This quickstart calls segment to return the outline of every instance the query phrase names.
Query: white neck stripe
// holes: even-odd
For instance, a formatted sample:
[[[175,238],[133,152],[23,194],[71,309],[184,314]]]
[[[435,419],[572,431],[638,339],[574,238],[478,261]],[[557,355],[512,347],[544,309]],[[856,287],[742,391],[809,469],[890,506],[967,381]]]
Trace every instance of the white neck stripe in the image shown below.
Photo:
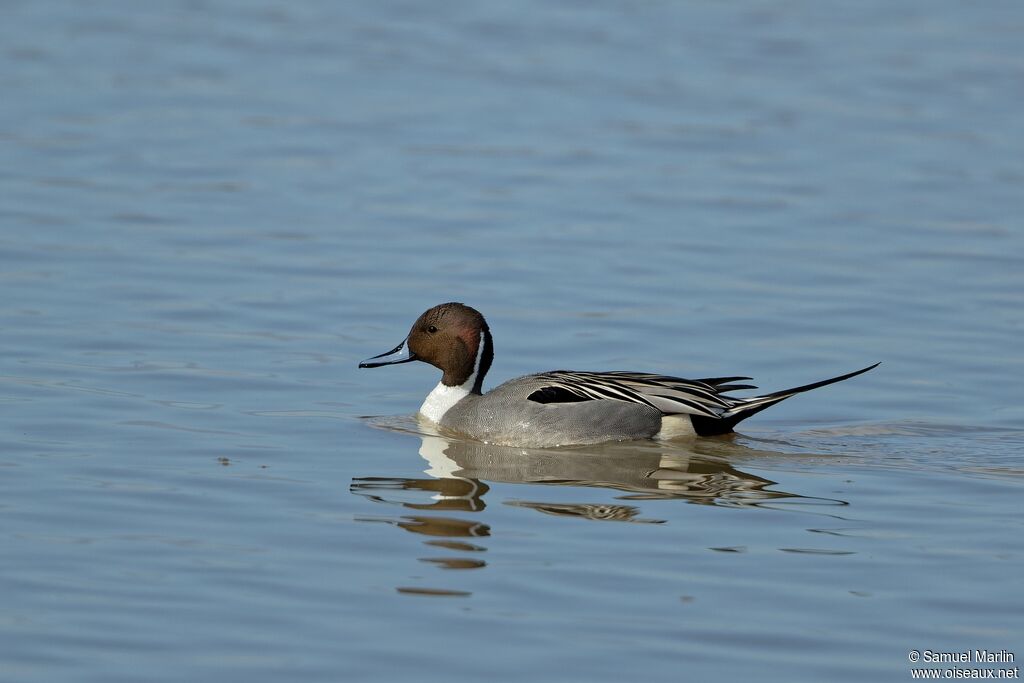
[[[478,375],[480,370],[483,353],[486,340],[484,331],[482,329],[479,331],[478,342],[478,347],[474,364],[474,368],[472,373],[463,385],[467,387],[469,391],[472,391],[476,378]]]

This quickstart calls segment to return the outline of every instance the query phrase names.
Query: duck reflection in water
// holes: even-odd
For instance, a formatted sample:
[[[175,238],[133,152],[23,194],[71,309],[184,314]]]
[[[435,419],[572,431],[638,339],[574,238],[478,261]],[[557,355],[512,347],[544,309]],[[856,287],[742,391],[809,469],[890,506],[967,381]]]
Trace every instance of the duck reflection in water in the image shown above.
[[[844,505],[842,501],[807,497],[769,488],[777,482],[736,469],[727,459],[772,456],[778,453],[749,448],[728,440],[700,440],[687,445],[632,441],[584,447],[554,449],[528,449],[497,446],[439,435],[427,424],[381,423],[377,425],[392,430],[415,432],[421,439],[419,454],[428,462],[427,478],[387,478],[369,477],[353,479],[351,491],[379,502],[388,502],[419,510],[476,512],[486,508],[484,498],[490,487],[484,481],[612,489],[625,492],[621,500],[681,499],[691,503],[730,507],[773,507],[773,503],[799,500],[828,505]],[[637,508],[630,505],[539,503],[512,500],[504,503],[548,513],[599,520],[636,521]]]
[[[635,502],[676,499],[695,504],[747,508],[784,508],[790,505],[844,506],[844,501],[811,497],[772,489],[774,481],[737,469],[726,460],[779,455],[738,445],[732,440],[703,440],[686,445],[636,441],[552,450],[505,447],[443,436],[424,423],[418,424],[390,419],[375,421],[377,427],[413,433],[421,438],[419,453],[427,463],[426,478],[361,477],[353,479],[350,491],[377,503],[399,506],[414,513],[397,517],[365,516],[360,521],[385,523],[430,538],[423,543],[431,547],[471,554],[457,557],[424,557],[419,560],[446,569],[478,569],[487,565],[478,555],[486,550],[482,540],[491,535],[490,526],[472,517],[486,509],[489,483],[533,484],[534,495],[538,485],[569,487],[582,493],[593,488],[621,491],[617,500]],[[500,501],[506,505],[547,514],[588,520],[659,524],[666,520],[643,517],[639,505],[590,501],[562,502],[513,499]]]

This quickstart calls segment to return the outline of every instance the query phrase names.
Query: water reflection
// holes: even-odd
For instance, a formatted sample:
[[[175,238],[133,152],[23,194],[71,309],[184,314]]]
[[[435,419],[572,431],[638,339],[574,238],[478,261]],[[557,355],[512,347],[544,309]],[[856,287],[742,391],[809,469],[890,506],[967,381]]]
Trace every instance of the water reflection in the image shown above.
[[[543,513],[560,516],[577,517],[598,521],[619,521],[639,523],[663,523],[665,520],[639,518],[640,510],[636,506],[609,504],[578,503],[550,503],[512,500],[506,501],[506,505],[533,509]]]
[[[421,439],[419,454],[428,464],[423,478],[360,477],[352,480],[351,492],[379,504],[396,506],[416,514],[364,517],[360,521],[383,523],[431,538],[423,543],[432,550],[451,551],[458,554],[421,556],[418,561],[446,570],[482,569],[488,565],[480,555],[488,550],[479,540],[491,536],[491,527],[474,517],[486,510],[490,483],[532,484],[529,498],[488,501],[549,515],[597,521],[660,525],[668,520],[645,516],[639,505],[588,500],[588,490],[595,488],[622,492],[617,498],[631,503],[674,499],[701,505],[750,508],[781,508],[791,505],[845,506],[845,501],[805,496],[772,488],[775,481],[737,469],[728,461],[779,454],[748,448],[726,440],[701,440],[690,443],[629,442],[570,449],[526,449],[495,446],[429,433],[423,424],[414,430],[402,425],[384,425],[388,428],[415,433]],[[543,500],[539,486],[559,486],[559,500]],[[436,595],[448,594],[444,588],[403,589],[399,592]],[[582,500],[564,502],[566,489],[576,491]]]
[[[448,477],[435,479],[399,479],[367,477],[354,479],[352,490],[377,502],[395,502],[412,509],[475,511],[483,510],[485,506],[483,495],[490,489],[486,484],[476,479]],[[421,496],[407,496],[408,492],[430,494],[427,500],[420,500]]]
[[[419,453],[429,465],[424,471],[430,478],[392,478],[366,477],[353,479],[352,491],[378,502],[387,502],[414,509],[478,511],[486,508],[485,496],[490,487],[484,481],[612,489],[624,492],[621,500],[683,499],[690,503],[731,507],[769,507],[776,501],[800,499],[833,505],[844,505],[843,501],[812,498],[770,488],[775,481],[737,469],[729,461],[780,454],[741,446],[730,440],[704,439],[688,442],[623,442],[576,448],[550,449],[530,449],[495,446],[428,432],[428,424],[414,430],[404,423],[384,424],[385,428],[414,433],[421,439]],[[517,501],[503,502],[552,514],[564,514],[592,519],[634,519],[636,507],[593,504],[588,507]]]

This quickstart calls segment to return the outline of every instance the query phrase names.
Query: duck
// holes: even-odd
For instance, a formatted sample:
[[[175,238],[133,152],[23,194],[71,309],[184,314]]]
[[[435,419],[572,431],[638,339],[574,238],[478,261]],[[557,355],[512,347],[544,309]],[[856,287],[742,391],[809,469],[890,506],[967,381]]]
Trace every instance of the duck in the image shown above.
[[[598,372],[557,370],[527,375],[509,380],[484,393],[482,385],[494,359],[494,344],[488,324],[481,312],[460,302],[448,302],[430,308],[417,318],[405,339],[393,349],[358,363],[361,369],[419,361],[427,363],[442,371],[441,379],[422,404],[419,414],[442,431],[494,445],[534,448],[589,445],[604,442],[649,439],[660,440],[728,435],[739,422],[792,396],[855,377],[877,367],[879,363],[846,374],[796,387],[750,397],[730,397],[731,392],[756,389],[745,376],[690,379],[645,372],[619,371]]]

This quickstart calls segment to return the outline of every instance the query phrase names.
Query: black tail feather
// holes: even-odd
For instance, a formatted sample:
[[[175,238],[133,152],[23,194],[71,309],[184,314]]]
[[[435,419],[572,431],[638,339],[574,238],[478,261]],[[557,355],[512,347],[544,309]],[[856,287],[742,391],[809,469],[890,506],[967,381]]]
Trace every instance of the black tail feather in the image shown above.
[[[718,385],[714,388],[720,393],[742,390],[758,389],[757,385],[741,384],[727,384],[723,385]]]
[[[691,381],[703,383],[714,387],[717,392],[722,393],[732,391],[748,389],[756,389],[756,385],[744,384],[731,384],[734,382],[753,379],[749,377],[734,376],[730,377],[702,378]]]
[[[710,436],[729,433],[737,423],[753,415],[794,395],[849,379],[877,367],[881,363],[877,363],[863,369],[839,376],[817,382],[746,399],[734,409],[736,411],[718,418],[695,415],[691,415],[691,419],[695,432],[700,436]]]
[[[737,381],[754,379],[753,378],[744,376],[733,376],[731,377],[703,378],[692,380],[695,381],[713,385],[717,385]]]

